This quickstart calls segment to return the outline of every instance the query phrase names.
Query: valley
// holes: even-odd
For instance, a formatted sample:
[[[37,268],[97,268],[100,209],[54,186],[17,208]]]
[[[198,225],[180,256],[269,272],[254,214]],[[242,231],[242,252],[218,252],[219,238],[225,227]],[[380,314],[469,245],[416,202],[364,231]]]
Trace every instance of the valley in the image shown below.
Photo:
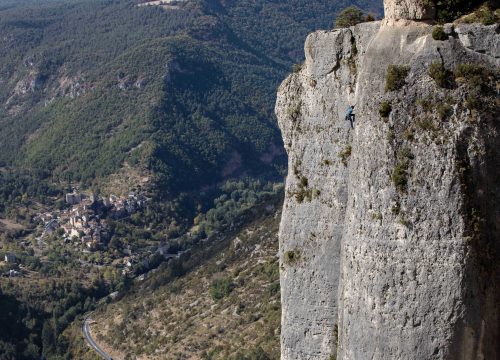
[[[402,359],[471,360],[497,358],[499,293],[498,186],[499,40],[499,1],[321,0],[0,0],[0,360],[271,360]]]
[[[0,321],[0,360],[60,360],[97,358],[83,340],[82,323],[89,312],[93,315],[92,334],[119,358],[156,357],[167,350],[173,359],[194,358],[274,359],[279,356],[280,310],[276,235],[284,192],[283,181],[287,171],[287,156],[274,113],[277,85],[304,58],[303,41],[310,31],[333,28],[337,13],[352,2],[367,12],[382,14],[382,3],[365,0],[334,2],[328,0],[246,1],[205,0],[175,1],[94,0],[0,0],[0,257]],[[149,333],[145,322],[134,322],[140,317],[154,324]]]
[[[101,308],[92,314],[92,332],[98,344],[114,358],[127,358],[127,354],[154,359],[172,358],[203,359],[225,357],[233,359],[245,359],[260,353],[261,358],[275,359],[279,353],[280,304],[279,295],[277,245],[277,230],[280,212],[270,211],[239,231],[202,250],[204,259],[199,265],[169,284],[157,285],[162,275],[162,269],[149,276],[119,300]],[[201,254],[193,253],[193,257]]]

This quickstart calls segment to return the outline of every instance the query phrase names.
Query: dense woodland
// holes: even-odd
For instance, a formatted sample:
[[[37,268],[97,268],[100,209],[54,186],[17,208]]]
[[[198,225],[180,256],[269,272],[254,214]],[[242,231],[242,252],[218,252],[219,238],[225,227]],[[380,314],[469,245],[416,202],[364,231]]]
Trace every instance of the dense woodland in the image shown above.
[[[259,158],[274,146],[282,147],[273,112],[276,88],[294,62],[300,61],[304,37],[315,28],[330,28],[337,11],[351,2],[311,1],[298,0],[281,2],[257,1],[250,3],[243,1],[220,2],[211,0],[186,2],[179,10],[165,11],[158,7],[137,7],[134,1],[58,1],[35,5],[30,1],[15,5],[9,1],[0,10],[0,29],[4,35],[0,52],[0,79],[9,86],[0,88],[0,101],[4,104],[0,111],[0,163],[44,170],[55,181],[81,181],[88,185],[101,181],[121,167],[126,160],[131,165],[154,170],[157,183],[169,194],[213,183],[227,175],[223,168],[233,156],[241,158],[241,164],[232,175],[243,172],[257,176],[264,173],[282,175],[286,162],[283,154],[265,164]],[[359,1],[359,6],[380,12],[380,7],[368,1]]]
[[[37,180],[46,176],[43,172],[30,172],[13,169],[5,169],[0,172],[0,213],[6,216],[15,218],[21,215],[15,210],[20,206],[29,207],[38,201],[46,204],[50,204],[54,196],[61,195],[61,191],[55,187],[44,181]],[[30,220],[28,219],[20,219],[23,220]]]
[[[0,328],[0,359],[5,360],[39,359],[42,353],[48,359],[70,359],[66,354],[69,340],[62,335],[62,331],[80,314],[94,309],[96,302],[96,298],[102,297],[106,292],[103,278],[96,280],[90,287],[84,288],[76,282],[68,280],[63,282],[50,281],[42,282],[37,286],[28,288],[20,286],[11,281],[4,283],[0,289],[0,320],[2,324]]]

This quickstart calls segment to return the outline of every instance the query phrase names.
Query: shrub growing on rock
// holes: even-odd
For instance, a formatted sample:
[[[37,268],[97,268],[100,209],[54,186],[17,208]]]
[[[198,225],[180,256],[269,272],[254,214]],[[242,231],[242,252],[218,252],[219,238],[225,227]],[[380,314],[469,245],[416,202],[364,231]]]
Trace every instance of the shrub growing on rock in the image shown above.
[[[475,110],[479,109],[483,107],[483,104],[480,97],[473,94],[471,94],[467,96],[465,104],[467,108],[471,110]]]
[[[480,87],[487,83],[490,76],[491,75],[489,70],[483,66],[478,64],[466,64],[458,64],[456,68],[454,73],[456,78],[462,78],[466,79],[468,83],[476,87]]]
[[[435,61],[430,65],[428,73],[430,77],[434,79],[437,85],[443,88],[448,88],[452,87],[453,83],[453,73],[446,69],[443,64],[439,61]]]
[[[393,170],[392,176],[392,180],[395,186],[399,191],[403,191],[406,189],[407,183],[407,172],[408,166],[407,162],[401,162],[396,165]]]
[[[362,10],[355,6],[349,6],[340,12],[337,16],[334,28],[344,28],[356,25],[363,22],[374,21],[375,19],[372,14],[365,15]]]
[[[382,118],[388,118],[392,110],[392,107],[389,101],[384,101],[380,104],[379,113]]]
[[[345,147],[338,155],[345,167],[347,164],[348,160],[351,155],[352,151],[352,147],[349,145]]]
[[[456,66],[455,71],[455,76],[458,78],[467,78],[472,76],[481,75],[482,75],[483,71],[483,67],[479,65],[473,64],[461,63]]]
[[[301,253],[299,249],[293,249],[295,250],[290,250],[285,252],[283,258],[283,262],[287,265],[292,265],[296,263],[300,260],[301,256]]]
[[[235,286],[229,278],[225,278],[221,279],[217,279],[212,282],[210,286],[209,292],[211,296],[214,300],[219,300],[229,295],[233,290]]]
[[[335,28],[343,28],[353,26],[360,23],[364,21],[364,16],[362,10],[355,6],[350,6],[341,11],[337,16],[335,24]]]
[[[370,14],[367,14],[365,18],[365,22],[369,22],[376,21],[376,15],[372,13],[368,13]]]
[[[453,108],[450,104],[446,103],[441,103],[437,106],[436,111],[440,120],[445,120],[452,112]]]
[[[410,160],[414,160],[414,156],[409,148],[403,148],[398,152],[397,157],[397,163],[393,170],[391,178],[397,190],[402,192],[406,190],[408,181],[408,169],[410,164]]]
[[[436,127],[431,117],[423,117],[423,118],[418,120],[416,123],[419,128],[425,131],[435,131],[436,129]]]
[[[287,111],[288,116],[294,121],[296,121],[299,117],[301,113],[301,108],[302,104],[303,103],[299,102],[294,105],[288,108]]]
[[[402,148],[398,153],[398,158],[402,160],[406,160],[406,159],[410,160],[414,159],[414,156],[411,151],[408,147],[404,147],[406,148]]]
[[[398,90],[405,85],[405,80],[409,72],[410,68],[409,66],[401,65],[389,65],[387,72],[385,91],[393,91]]]
[[[301,71],[303,67],[303,63],[297,63],[293,65],[292,69],[293,73],[297,73]]]
[[[480,7],[475,10],[477,11],[472,12],[458,20],[463,23],[476,23],[478,22],[484,25],[491,25],[500,22],[500,12],[498,2],[496,3],[492,1],[489,3],[487,2]]]
[[[458,64],[455,70],[455,75],[457,83],[465,83],[468,88],[468,95],[465,104],[469,109],[481,109],[488,101],[491,105],[495,104],[496,84],[498,80],[498,75],[492,72],[484,66],[477,64]],[[485,99],[487,94],[494,95],[489,101]]]
[[[433,39],[439,41],[441,41],[448,40],[448,36],[444,31],[444,30],[443,26],[436,26],[433,28],[432,35]]]
[[[437,20],[441,23],[450,22],[464,15],[471,13],[475,9],[482,5],[486,1],[482,0],[471,0],[473,1],[465,0],[440,0],[438,1],[434,1],[436,5]]]
[[[491,25],[497,22],[499,22],[498,21],[497,17],[488,4],[486,4],[482,6],[475,12],[476,19],[484,25]]]

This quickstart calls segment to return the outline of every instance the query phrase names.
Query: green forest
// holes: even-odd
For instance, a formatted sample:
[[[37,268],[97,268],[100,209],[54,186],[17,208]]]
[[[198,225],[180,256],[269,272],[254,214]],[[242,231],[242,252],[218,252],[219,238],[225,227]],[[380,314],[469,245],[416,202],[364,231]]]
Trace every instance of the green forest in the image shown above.
[[[0,165],[43,171],[51,182],[80,182],[87,186],[102,183],[108,175],[116,172],[126,163],[134,167],[153,171],[155,183],[167,195],[215,183],[223,178],[240,174],[282,176],[287,160],[282,151],[265,163],[260,158],[274,148],[282,148],[280,135],[275,122],[273,111],[276,88],[293,64],[301,60],[303,41],[309,32],[319,28],[330,28],[336,13],[351,1],[298,1],[273,2],[261,0],[250,3],[242,1],[189,1],[181,4],[179,9],[167,11],[155,6],[137,7],[137,1],[94,1],[83,1],[13,2],[0,1],[0,29],[4,35],[0,52],[0,80],[6,84],[0,90],[0,140]],[[381,9],[368,1],[359,1],[358,6],[376,11]],[[235,156],[240,160],[236,169],[226,170],[226,164]]]

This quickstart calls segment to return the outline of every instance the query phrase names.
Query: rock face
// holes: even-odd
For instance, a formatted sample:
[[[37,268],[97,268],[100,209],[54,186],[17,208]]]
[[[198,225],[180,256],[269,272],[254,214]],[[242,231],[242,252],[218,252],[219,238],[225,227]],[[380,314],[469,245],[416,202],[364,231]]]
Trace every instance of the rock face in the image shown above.
[[[282,305],[282,359],[498,359],[500,277],[498,268],[500,228],[500,131],[497,69],[500,64],[498,26],[463,25],[453,29],[447,42],[432,40],[432,26],[421,23],[394,26],[373,22],[335,31],[311,33],[305,44],[306,60],[301,70],[289,76],[279,88],[276,111],[289,159],[286,195],[280,230]],[[388,15],[408,14],[408,18],[423,18],[427,12],[407,1],[394,2]],[[403,79],[402,87],[392,91],[385,91],[388,68],[390,64],[398,65]],[[351,129],[343,114],[349,104],[356,104],[355,128]],[[439,85],[428,73],[432,63],[439,68],[445,80]],[[384,119],[379,111],[384,101],[393,109]],[[479,64],[467,67],[460,64]]]
[[[432,1],[428,0],[385,0],[384,3],[385,18],[390,19],[419,20],[431,20],[435,18],[436,13],[434,5]]]

